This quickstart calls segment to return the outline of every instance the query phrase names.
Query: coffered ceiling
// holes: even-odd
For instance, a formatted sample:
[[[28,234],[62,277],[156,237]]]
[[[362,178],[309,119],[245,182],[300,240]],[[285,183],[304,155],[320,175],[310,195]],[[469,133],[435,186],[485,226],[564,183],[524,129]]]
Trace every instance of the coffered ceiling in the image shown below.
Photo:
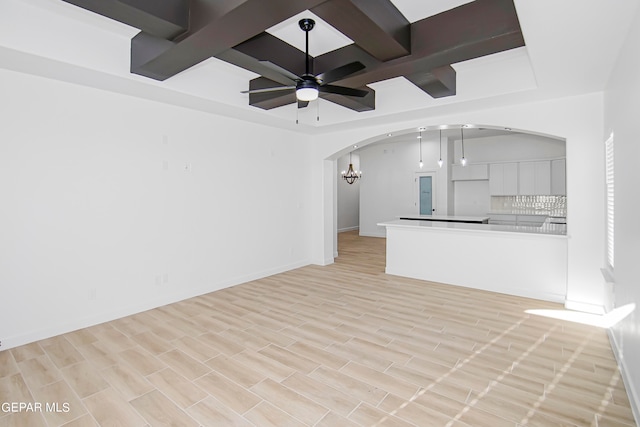
[[[313,18],[320,28],[310,35],[312,49],[309,60],[313,74],[325,73],[356,61],[365,69],[342,76],[338,80],[341,85],[366,91],[368,95],[361,97],[332,93],[323,95],[324,99],[355,111],[375,110],[375,92],[366,85],[402,76],[434,99],[456,95],[456,72],[451,64],[524,46],[524,40],[512,0],[475,0],[411,23],[391,0],[247,0],[243,1],[181,0],[166,0],[159,2],[136,0],[63,0],[69,3],[142,30],[131,41],[131,73],[162,81],[213,57],[263,76],[250,80],[250,89],[280,88],[291,85],[292,79],[277,71],[279,67],[287,74],[300,76],[310,71],[306,56],[300,54],[307,49],[301,45],[304,31],[292,31],[300,18]],[[274,92],[250,93],[249,105],[265,109],[270,109],[297,102],[294,90],[279,90]],[[298,103],[299,107],[307,107],[306,103]]]
[[[4,0],[0,5],[0,67],[284,127],[321,129],[344,123],[389,120],[481,104],[488,106],[603,90],[638,1],[634,0],[610,2],[499,0],[267,0]],[[298,26],[298,19],[313,17],[317,24],[309,34],[309,48],[315,75],[357,60],[366,68],[335,82],[342,86],[367,89],[371,94],[363,98],[331,94],[299,110],[293,91],[249,95],[240,93],[250,88],[282,86],[291,83],[261,61],[267,61],[297,75],[304,73],[304,33]]]

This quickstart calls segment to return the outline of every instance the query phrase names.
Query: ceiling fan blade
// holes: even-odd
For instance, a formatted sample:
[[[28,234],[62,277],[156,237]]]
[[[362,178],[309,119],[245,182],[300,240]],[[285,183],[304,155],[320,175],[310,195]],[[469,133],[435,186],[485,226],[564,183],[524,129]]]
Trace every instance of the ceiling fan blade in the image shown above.
[[[310,101],[305,101],[297,100],[298,108],[304,108],[308,106],[309,102]]]
[[[287,90],[292,90],[296,89],[296,86],[283,86],[281,87],[266,88],[241,91],[241,93],[255,94],[253,93],[264,93],[280,91]]]
[[[329,83],[340,80],[352,74],[365,68],[365,65],[358,61],[353,62],[317,75],[316,78],[319,82],[321,84]]]
[[[269,61],[268,61],[262,60],[264,61],[259,61],[260,64],[286,77],[295,82],[301,80],[300,77],[293,73]]]
[[[356,89],[340,86],[330,85],[323,85],[318,88],[320,92],[351,96],[358,97],[364,97],[370,93],[370,92],[366,90]]]

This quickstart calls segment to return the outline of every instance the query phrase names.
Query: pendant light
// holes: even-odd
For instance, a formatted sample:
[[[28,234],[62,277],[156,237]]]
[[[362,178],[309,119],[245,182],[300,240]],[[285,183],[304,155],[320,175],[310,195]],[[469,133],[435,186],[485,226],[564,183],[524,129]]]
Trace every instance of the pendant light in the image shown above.
[[[440,128],[439,132],[439,136],[440,154],[439,159],[437,163],[440,168],[443,166],[442,153],[442,131]]]
[[[419,131],[419,136],[417,137],[419,141],[419,168],[423,169],[422,153],[422,128],[420,128]]]
[[[462,156],[460,160],[460,162],[463,167],[466,166],[467,162],[467,159],[465,158],[464,151],[464,137],[463,130],[464,126],[461,126],[461,142]]]
[[[349,166],[347,171],[342,171],[342,177],[348,184],[352,184],[361,178],[362,174],[361,171],[355,171],[353,167],[351,156],[353,155],[350,151],[349,156]]]

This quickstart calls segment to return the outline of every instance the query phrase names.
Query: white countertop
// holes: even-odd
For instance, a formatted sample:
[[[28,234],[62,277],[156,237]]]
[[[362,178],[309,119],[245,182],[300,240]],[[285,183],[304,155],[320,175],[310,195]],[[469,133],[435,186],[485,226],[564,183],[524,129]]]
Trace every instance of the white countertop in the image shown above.
[[[422,229],[436,229],[457,231],[499,232],[545,235],[562,237],[566,237],[566,224],[555,224],[546,222],[540,226],[518,226],[506,225],[484,224],[465,223],[410,220],[401,220],[396,220],[379,223],[376,225],[387,227],[409,228]]]

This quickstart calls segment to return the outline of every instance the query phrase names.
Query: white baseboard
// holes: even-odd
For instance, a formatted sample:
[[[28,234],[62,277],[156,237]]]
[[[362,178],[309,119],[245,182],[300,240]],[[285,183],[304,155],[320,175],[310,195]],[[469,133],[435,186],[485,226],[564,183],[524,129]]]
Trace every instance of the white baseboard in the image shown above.
[[[347,227],[339,229],[338,228],[338,233],[346,232],[350,231],[359,230],[359,226],[353,226],[351,227]]]
[[[386,231],[384,231],[380,233],[370,233],[360,231],[360,236],[367,237],[371,237],[386,238]]]
[[[632,381],[627,368],[625,360],[622,356],[619,345],[617,343],[615,335],[611,329],[608,329],[607,331],[613,352],[618,364],[625,387],[627,391],[628,397],[634,418],[637,425],[640,425],[640,394],[636,384]]]
[[[327,257],[329,258],[319,259],[315,259],[311,261],[311,264],[322,266],[325,266],[333,264],[335,260],[334,261],[334,257]]]
[[[571,310],[601,315],[605,314],[604,306],[602,305],[593,304],[580,302],[577,301],[565,300],[564,305],[566,309]]]
[[[306,260],[237,277],[211,284],[203,288],[186,292],[170,294],[148,300],[142,303],[80,319],[74,319],[68,322],[48,326],[43,328],[18,335],[3,337],[1,351],[5,350],[74,331],[135,314],[180,301],[195,297],[247,282],[263,278],[309,265],[311,261]]]

